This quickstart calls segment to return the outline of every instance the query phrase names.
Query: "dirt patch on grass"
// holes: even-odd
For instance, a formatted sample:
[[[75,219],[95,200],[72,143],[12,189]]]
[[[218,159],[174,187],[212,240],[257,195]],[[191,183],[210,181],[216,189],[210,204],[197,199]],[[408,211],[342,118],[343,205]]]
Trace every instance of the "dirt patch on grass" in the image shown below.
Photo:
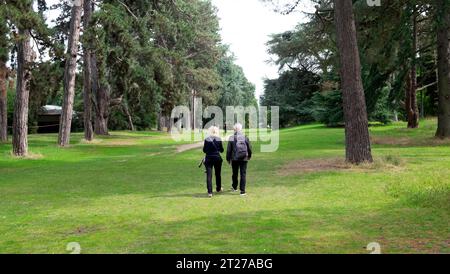
[[[91,141],[82,140],[81,139],[80,144],[89,145],[110,146],[131,146],[138,145],[138,140],[134,139],[118,139],[106,138],[104,139],[94,139]]]
[[[306,159],[294,161],[289,163],[282,167],[279,171],[279,175],[286,176],[301,173],[308,173],[328,171],[339,170],[347,170],[351,168],[351,166],[341,159],[335,158],[331,158],[329,159]]]
[[[399,137],[377,136],[371,136],[371,143],[377,145],[381,145],[404,146],[433,146],[450,145],[450,139],[441,139],[432,137],[430,138],[422,138],[416,139],[409,137]]]
[[[189,144],[181,145],[177,147],[177,153],[180,153],[194,149],[201,148],[203,146],[203,142],[198,142],[200,143]]]
[[[394,156],[386,156],[382,158],[375,159],[373,163],[366,163],[359,165],[355,165],[348,163],[342,158],[328,158],[308,159],[304,159],[291,162],[283,166],[277,173],[281,176],[288,176],[297,174],[308,173],[322,172],[331,171],[367,171],[390,170],[401,170],[404,163],[403,160]]]
[[[82,139],[81,141],[80,139],[80,144],[85,144],[92,145],[101,144],[102,142],[102,140],[98,139],[94,139],[90,141],[88,141],[84,139]]]
[[[146,137],[147,136],[132,137],[112,135],[111,135],[109,136],[103,136],[93,139],[92,141],[80,140],[80,144],[92,145],[107,146],[132,146],[141,145],[150,140],[155,140],[158,138],[150,136]]]
[[[371,142],[372,144],[381,145],[396,145],[407,146],[412,144],[416,141],[411,138],[407,137],[402,137],[398,138],[394,137],[388,137],[384,136],[382,137],[376,136],[372,136],[371,138]]]
[[[25,159],[34,160],[39,160],[44,158],[44,156],[42,154],[38,153],[29,153],[25,158]]]
[[[151,157],[158,156],[162,154],[162,152],[158,152],[154,153],[150,153],[146,154],[146,156]]]
[[[102,143],[102,145],[109,146],[131,146],[138,145],[138,144],[137,140],[133,139],[125,140],[121,139],[123,140],[104,140]]]
[[[10,155],[10,157],[17,159],[34,160],[39,160],[44,158],[43,154],[37,153],[27,152],[29,153],[25,156],[15,156],[11,150]]]
[[[83,227],[78,227],[75,229],[65,234],[68,235],[82,235],[92,233],[100,230],[100,228],[99,227],[91,226],[89,227],[85,226],[81,226]]]
[[[410,250],[414,253],[440,254],[444,253],[446,248],[450,242],[449,240],[443,242],[439,242],[434,239],[420,238],[418,239],[412,239],[405,241],[402,245]]]

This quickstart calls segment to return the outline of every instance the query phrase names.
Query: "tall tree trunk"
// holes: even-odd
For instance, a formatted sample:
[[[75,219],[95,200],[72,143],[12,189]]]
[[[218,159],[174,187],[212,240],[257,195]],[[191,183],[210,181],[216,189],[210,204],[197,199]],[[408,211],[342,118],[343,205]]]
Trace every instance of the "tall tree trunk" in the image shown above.
[[[0,60],[0,142],[7,142],[8,140],[8,131],[7,110],[7,97],[8,75],[8,69],[5,62],[2,60]]]
[[[122,105],[124,110],[125,115],[126,115],[128,120],[129,128],[131,131],[135,131],[134,122],[133,124],[132,116],[129,110],[128,102],[125,100]]]
[[[417,74],[416,63],[417,41],[417,17],[415,8],[414,6],[413,17],[412,41],[411,58],[411,68],[408,74],[407,79],[406,97],[405,102],[408,124],[408,128],[419,128],[419,113],[417,101]]]
[[[450,3],[446,0],[438,0],[437,12],[438,16],[437,45],[438,43],[438,86],[439,92],[438,127],[436,134],[437,137],[442,138],[450,138],[450,40]]]
[[[108,125],[110,102],[110,98],[109,87],[100,81],[99,75],[104,72],[100,71],[98,67],[98,60],[96,55],[93,51],[92,58],[92,84],[93,98],[95,103],[94,106],[95,111],[94,122],[94,133],[97,135],[101,135],[105,136],[109,135],[108,129]]]
[[[5,15],[0,15],[0,142],[7,142],[8,136],[7,106],[7,93],[8,87],[9,71],[6,65],[9,59],[9,49],[8,34],[11,32],[7,24],[7,20]]]
[[[166,129],[166,130],[169,134],[172,130],[171,115],[165,115],[164,118]]]
[[[368,126],[368,121],[365,98],[361,75],[361,67],[358,47],[357,42],[356,30],[353,12],[352,0],[336,0],[334,3],[337,40],[340,58],[340,66],[341,86],[343,97],[343,104],[345,125],[346,145],[346,160],[351,163],[356,164],[373,161]]]
[[[109,135],[108,129],[109,109],[110,100],[109,91],[107,85],[101,84],[97,92],[96,97],[96,111],[94,127],[95,134],[100,135]]]
[[[28,129],[29,93],[29,83],[31,76],[30,66],[32,57],[32,51],[30,41],[30,30],[26,29],[20,29],[19,31],[20,41],[18,42],[17,61],[18,66],[17,71],[16,96],[15,97],[13,123],[13,154],[20,157],[28,155],[28,138],[27,140]],[[31,11],[31,4],[29,8]]]
[[[68,48],[66,59],[64,81],[64,95],[60,125],[58,142],[60,146],[65,146],[69,145],[70,141],[71,128],[73,113],[73,105],[75,93],[76,72],[77,64],[78,46],[80,34],[81,16],[83,8],[83,0],[78,0],[79,5],[75,5],[72,7]]]
[[[164,127],[163,123],[164,119],[160,110],[158,113],[158,118],[157,129],[158,131],[162,131],[163,127]]]
[[[107,111],[109,111],[109,95],[106,90],[104,86],[100,87],[98,64],[97,66],[98,61],[95,52],[91,52],[91,73],[92,73],[91,77],[92,99],[94,99],[94,108],[95,112],[94,119],[94,133],[98,135],[109,135],[108,130],[108,115]]]
[[[407,84],[405,97],[405,104],[407,115],[408,124],[408,128],[414,129],[419,127],[419,113],[417,101],[417,77],[416,68],[414,64],[407,76]]]
[[[93,132],[92,117],[92,100],[91,96],[92,92],[92,50],[90,49],[90,45],[84,47],[84,90],[83,94],[84,108],[84,138],[88,141],[92,141],[94,136]],[[92,0],[85,0],[84,5],[84,31],[87,31],[90,25],[90,19],[91,21],[93,7],[92,6]],[[83,41],[86,43],[88,41]]]

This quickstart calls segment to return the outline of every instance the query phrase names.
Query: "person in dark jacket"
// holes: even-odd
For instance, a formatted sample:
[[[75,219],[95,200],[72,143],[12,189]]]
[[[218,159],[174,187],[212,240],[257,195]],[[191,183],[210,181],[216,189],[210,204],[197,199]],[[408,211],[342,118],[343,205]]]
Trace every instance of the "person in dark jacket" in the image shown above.
[[[235,192],[237,191],[238,183],[238,174],[240,171],[240,192],[242,196],[246,196],[246,175],[248,162],[252,157],[252,151],[251,144],[249,140],[242,132],[242,125],[238,123],[234,127],[234,135],[230,137],[227,149],[227,161],[232,167],[232,191]]]
[[[221,170],[223,161],[221,155],[224,151],[224,150],[221,138],[219,136],[219,127],[211,127],[209,130],[209,135],[204,142],[203,151],[206,155],[204,165],[205,163],[206,170],[207,184],[208,196],[211,198],[213,195],[212,176],[213,168],[215,172],[216,184],[216,192],[223,192],[221,181]]]

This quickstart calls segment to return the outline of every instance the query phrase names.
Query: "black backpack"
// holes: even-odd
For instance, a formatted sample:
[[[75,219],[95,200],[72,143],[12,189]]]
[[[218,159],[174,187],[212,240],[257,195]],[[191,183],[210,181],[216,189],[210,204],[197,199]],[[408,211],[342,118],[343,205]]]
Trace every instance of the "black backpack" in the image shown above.
[[[236,156],[237,160],[245,160],[248,156],[248,149],[246,139],[247,138],[243,135],[236,135],[235,138],[236,152]]]

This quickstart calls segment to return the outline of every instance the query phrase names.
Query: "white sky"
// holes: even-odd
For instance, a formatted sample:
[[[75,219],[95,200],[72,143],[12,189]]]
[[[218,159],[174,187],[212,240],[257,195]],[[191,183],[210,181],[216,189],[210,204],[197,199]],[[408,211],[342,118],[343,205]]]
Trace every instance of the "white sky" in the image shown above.
[[[267,52],[266,42],[270,39],[269,35],[294,29],[297,24],[305,21],[305,15],[300,11],[311,11],[311,4],[307,1],[302,1],[296,11],[289,15],[282,15],[273,11],[273,6],[263,3],[259,0],[212,0],[212,2],[218,9],[218,15],[220,19],[221,32],[223,43],[230,45],[230,49],[235,55],[237,59],[236,63],[242,67],[246,76],[256,87],[256,98],[263,94],[264,78],[277,78],[278,72],[277,67],[267,63],[271,56]],[[51,12],[46,14],[49,20],[55,19],[58,15],[57,12]],[[48,0],[49,6],[61,0]],[[292,0],[274,0],[280,2],[288,3]]]
[[[271,58],[267,51],[266,42],[270,39],[269,35],[295,29],[294,28],[297,24],[305,21],[305,15],[299,11],[311,11],[310,5],[306,4],[302,4],[297,8],[298,12],[295,12],[289,15],[282,15],[273,11],[273,7],[263,3],[259,0],[212,0],[213,4],[218,8],[218,15],[220,19],[221,31],[223,42],[230,45],[230,49],[237,57],[237,64],[243,67],[245,73],[250,82],[256,85],[256,98],[263,94],[264,78],[277,78],[278,72],[277,66],[271,65],[265,62]]]

